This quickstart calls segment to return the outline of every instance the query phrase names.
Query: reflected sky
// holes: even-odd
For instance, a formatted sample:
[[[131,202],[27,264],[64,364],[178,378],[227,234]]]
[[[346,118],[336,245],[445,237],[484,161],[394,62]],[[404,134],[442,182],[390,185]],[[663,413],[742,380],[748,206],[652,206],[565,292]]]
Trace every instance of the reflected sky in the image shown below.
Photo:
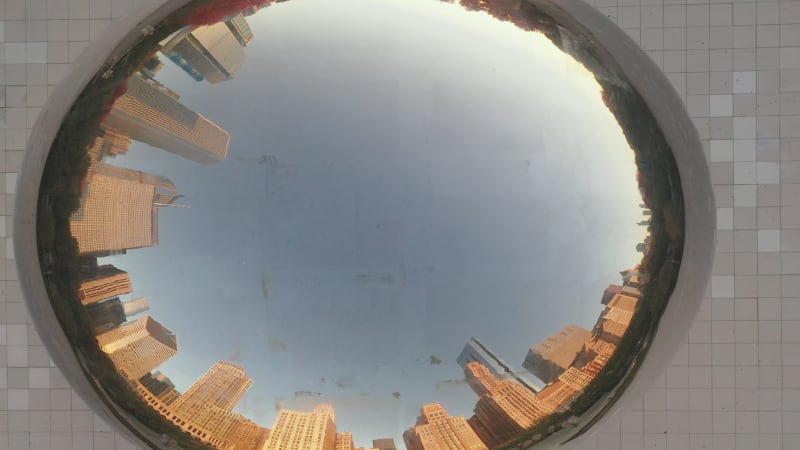
[[[109,163],[170,177],[192,209],[162,209],[159,219],[159,246],[99,260],[130,272],[135,296],[150,297],[151,314],[178,336],[180,352],[157,369],[169,376],[183,392],[219,359],[243,365],[254,383],[237,410],[267,428],[273,424],[277,404],[304,410],[323,399],[335,405],[337,427],[353,432],[357,446],[383,436],[396,438],[414,421],[422,404],[439,400],[452,415],[470,416],[477,397],[462,381],[464,372],[454,361],[470,336],[479,337],[510,364],[520,366],[529,347],[571,322],[591,328],[601,311],[601,291],[642,258],[634,247],[645,237],[632,153],[613,115],[604,106],[594,77],[543,37],[450,4],[429,0],[347,0],[296,0],[271,6],[248,19],[254,33],[244,66],[233,80],[214,85],[194,81],[167,60],[157,79],[181,95],[181,103],[215,122],[232,134],[228,159],[206,167],[139,142]]]

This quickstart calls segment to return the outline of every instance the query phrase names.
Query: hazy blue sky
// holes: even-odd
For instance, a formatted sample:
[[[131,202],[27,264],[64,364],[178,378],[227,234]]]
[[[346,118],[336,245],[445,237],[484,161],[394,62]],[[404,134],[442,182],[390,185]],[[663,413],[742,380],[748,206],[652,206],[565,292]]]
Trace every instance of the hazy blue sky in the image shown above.
[[[470,336],[478,336],[512,365],[520,365],[529,347],[570,322],[590,327],[599,315],[602,290],[639,261],[634,246],[643,238],[633,156],[612,115],[603,107],[598,86],[583,68],[557,50],[545,38],[435,0],[294,0],[267,8],[249,20],[255,34],[244,67],[234,80],[215,85],[194,81],[169,63],[158,79],[181,95],[181,102],[227,129],[232,137],[228,160],[206,167],[139,143],[112,163],[167,176],[173,180],[191,208],[160,211],[159,246],[108,259],[131,275],[136,295],[151,297],[151,314],[178,336],[180,353],[160,368],[183,391],[219,359],[244,365],[255,382],[238,411],[271,428],[277,403],[310,408],[309,400],[333,402],[339,429],[353,431],[357,445],[368,445],[373,438],[399,435],[414,421],[423,402],[441,401],[451,414],[469,416],[477,398],[465,385],[445,381],[463,378],[455,359]],[[320,392],[319,398],[294,397],[295,391]],[[263,155],[275,156],[275,164],[257,164]],[[443,359],[442,365],[429,365],[430,354]]]

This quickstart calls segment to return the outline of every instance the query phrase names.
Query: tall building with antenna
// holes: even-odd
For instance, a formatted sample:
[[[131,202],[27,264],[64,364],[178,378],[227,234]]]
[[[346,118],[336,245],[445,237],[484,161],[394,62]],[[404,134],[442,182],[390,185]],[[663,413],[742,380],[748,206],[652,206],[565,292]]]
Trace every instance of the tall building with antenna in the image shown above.
[[[174,201],[180,197],[174,190],[174,185],[166,178],[100,163],[94,166],[94,173],[90,176],[79,207],[70,219],[71,233],[78,243],[78,250],[81,255],[94,254],[102,254],[158,245],[158,213],[160,207],[175,206]]]

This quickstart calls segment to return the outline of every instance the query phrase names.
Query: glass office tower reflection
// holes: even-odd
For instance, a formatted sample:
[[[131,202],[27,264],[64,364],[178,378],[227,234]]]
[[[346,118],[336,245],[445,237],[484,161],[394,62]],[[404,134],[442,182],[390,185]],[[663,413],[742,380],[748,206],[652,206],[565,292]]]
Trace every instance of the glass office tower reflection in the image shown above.
[[[594,405],[590,418],[601,415],[635,373],[675,284],[683,248],[683,199],[675,161],[646,104],[608,58],[581,29],[569,27],[531,1],[294,0],[285,2],[196,0],[136,36],[136,45],[117,54],[80,95],[53,144],[41,188],[37,228],[40,258],[53,308],[97,389],[131,417],[129,427],[154,433],[165,448],[245,450],[406,448],[411,450],[528,448],[562,429],[574,428]]]

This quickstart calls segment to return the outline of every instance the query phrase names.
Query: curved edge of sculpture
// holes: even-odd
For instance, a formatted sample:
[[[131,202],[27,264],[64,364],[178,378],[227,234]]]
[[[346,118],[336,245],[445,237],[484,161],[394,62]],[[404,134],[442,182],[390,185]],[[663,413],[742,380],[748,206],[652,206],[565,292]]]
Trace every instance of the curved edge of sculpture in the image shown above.
[[[93,76],[119,52],[124,51],[146,25],[157,23],[174,10],[185,4],[190,0],[146,0],[141,2],[124,17],[114,21],[99,38],[95,39],[71,66],[71,70],[49,97],[38,118],[29,137],[25,156],[18,180],[14,216],[14,251],[20,285],[35,327],[56,366],[61,370],[72,387],[95,413],[112,425],[113,429],[138,445],[154,448],[154,437],[135,432],[124,424],[132,419],[122,417],[99,393],[90,381],[91,375],[84,372],[77,355],[69,343],[49,300],[37,250],[36,218],[38,205],[37,201],[44,168],[53,142],[61,124],[74,102]]]
[[[597,418],[596,412],[604,406],[600,400],[581,420],[571,432],[553,435],[544,443],[553,446],[564,444],[564,448],[578,448],[583,439],[577,439],[591,426],[593,432],[602,429],[603,425],[617,419],[616,413],[635,404],[678,352],[700,307],[710,280],[716,233],[716,214],[709,170],[698,133],[677,93],[663,72],[629,36],[619,28],[607,26],[609,20],[593,7],[581,0],[523,0],[546,10],[558,20],[584,29],[597,39],[598,45],[608,51],[620,70],[645,101],[665,136],[678,166],[683,194],[685,218],[685,238],[678,278],[654,336],[636,375],[624,389],[610,412]]]

